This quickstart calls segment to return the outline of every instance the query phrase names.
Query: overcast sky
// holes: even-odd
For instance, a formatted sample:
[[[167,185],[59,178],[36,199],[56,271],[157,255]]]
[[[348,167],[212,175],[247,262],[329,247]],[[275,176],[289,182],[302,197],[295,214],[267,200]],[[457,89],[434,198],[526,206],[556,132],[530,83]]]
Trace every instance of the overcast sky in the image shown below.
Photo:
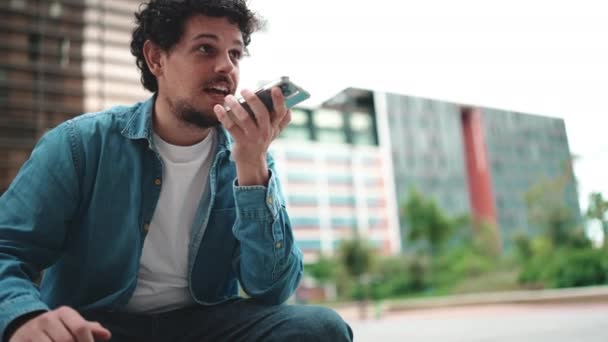
[[[368,1],[346,0],[249,0],[251,7],[268,20],[266,32],[254,35],[250,48],[252,56],[243,63],[241,86],[255,87],[257,81],[286,74],[316,95],[311,102],[322,101],[349,85],[461,103],[474,104],[556,117],[565,118],[571,152],[581,157],[575,166],[582,206],[585,210],[589,191],[600,191],[608,196],[608,136],[608,7],[605,1],[585,1],[511,0],[507,1],[473,0],[466,1],[448,0],[380,0]]]

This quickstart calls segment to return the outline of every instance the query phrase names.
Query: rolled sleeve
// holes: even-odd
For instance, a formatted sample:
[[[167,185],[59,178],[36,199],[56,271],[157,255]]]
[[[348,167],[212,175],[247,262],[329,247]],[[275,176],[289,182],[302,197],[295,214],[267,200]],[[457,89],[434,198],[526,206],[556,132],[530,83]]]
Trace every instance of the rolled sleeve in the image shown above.
[[[235,259],[236,270],[243,288],[250,296],[269,304],[279,304],[285,301],[295,290],[302,274],[301,254],[294,244],[293,236],[282,193],[280,183],[273,169],[269,166],[270,176],[267,186],[238,186],[235,181],[233,188],[237,218],[232,232],[241,245]]]
[[[257,186],[239,186],[236,179],[234,182],[234,194],[237,213],[240,217],[264,220],[272,219],[273,220],[277,218],[284,204],[276,183],[276,178],[272,170],[269,170],[270,177],[267,186],[255,185]]]
[[[29,313],[39,311],[48,311],[49,307],[45,304],[36,296],[24,295],[11,300],[8,300],[0,304],[0,311],[3,313],[0,316],[0,341],[5,341],[6,337],[5,335],[9,326],[13,321],[22,316]]]

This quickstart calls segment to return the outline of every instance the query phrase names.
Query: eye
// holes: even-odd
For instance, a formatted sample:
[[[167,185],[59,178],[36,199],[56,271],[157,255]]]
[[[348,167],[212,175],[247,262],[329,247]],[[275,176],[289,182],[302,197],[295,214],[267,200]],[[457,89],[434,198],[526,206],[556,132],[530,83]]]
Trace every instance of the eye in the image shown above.
[[[233,58],[233,61],[240,61],[242,59],[243,53],[241,51],[237,50],[233,50],[229,53],[232,60]]]
[[[199,51],[205,54],[210,54],[214,52],[214,47],[208,44],[204,44],[198,47],[198,51]]]

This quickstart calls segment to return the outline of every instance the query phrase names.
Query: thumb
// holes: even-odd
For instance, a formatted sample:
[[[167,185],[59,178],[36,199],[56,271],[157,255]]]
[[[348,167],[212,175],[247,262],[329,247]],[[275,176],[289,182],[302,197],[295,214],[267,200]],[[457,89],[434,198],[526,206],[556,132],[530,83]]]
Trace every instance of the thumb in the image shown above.
[[[95,339],[100,339],[104,341],[110,340],[111,336],[111,332],[105,328],[100,324],[97,322],[91,322],[90,325],[91,331]]]

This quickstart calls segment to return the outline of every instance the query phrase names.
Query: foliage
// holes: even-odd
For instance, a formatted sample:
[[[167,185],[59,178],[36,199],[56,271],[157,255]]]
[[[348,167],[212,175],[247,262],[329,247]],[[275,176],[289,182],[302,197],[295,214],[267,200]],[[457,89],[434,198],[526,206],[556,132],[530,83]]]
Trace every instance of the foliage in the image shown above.
[[[401,255],[397,256],[385,258],[380,261],[372,279],[370,291],[372,299],[379,299],[402,296],[408,294],[423,291],[429,284],[429,278],[430,264],[428,258],[421,256],[410,256]]]
[[[562,248],[549,253],[544,253],[536,255],[528,262],[525,265],[520,276],[520,282],[537,287],[544,287],[548,288],[559,287],[572,287],[608,284],[608,258],[605,253],[601,250],[590,248]]]
[[[596,220],[600,222],[603,232],[603,244],[604,248],[608,248],[608,200],[604,199],[602,193],[591,193],[589,197],[589,207],[586,213],[587,218],[592,220]]]
[[[402,213],[408,222],[409,228],[407,236],[409,241],[420,242],[429,247],[431,255],[437,255],[444,246],[447,241],[457,232],[457,229],[467,224],[468,220],[465,216],[456,218],[450,218],[444,214],[433,199],[427,199],[422,196],[416,191],[412,190],[408,199],[402,208]]]
[[[326,284],[330,282],[336,278],[339,266],[335,260],[331,258],[321,255],[316,263],[310,264],[305,266],[305,272],[309,275],[316,279],[320,284]]]
[[[387,257],[377,257],[376,252],[365,239],[359,236],[342,243],[335,257],[331,258],[321,257],[316,264],[307,266],[307,272],[321,283],[335,282],[341,298],[364,300],[370,298],[377,300],[384,298],[513,289],[520,287],[533,288],[548,288],[608,284],[608,255],[603,249],[594,249],[585,234],[565,205],[563,193],[566,185],[566,178],[562,177],[552,180],[544,180],[529,190],[525,197],[532,229],[528,231],[521,231],[513,237],[512,249],[502,252],[499,244],[498,227],[486,222],[471,222],[466,216],[450,217],[441,211],[433,200],[425,198],[414,190],[402,209],[409,226],[407,237],[420,249],[407,249],[412,254]],[[606,220],[607,202],[598,194],[594,194],[586,217]]]
[[[352,240],[346,240],[341,242],[338,254],[340,263],[344,268],[348,276],[354,279],[358,279],[370,272],[373,265],[374,257],[374,251],[368,242],[356,234]]]
[[[524,196],[528,213],[529,222],[535,227],[539,229],[541,234],[549,237],[554,245],[567,244],[571,242],[569,233],[576,224],[575,218],[573,214],[566,205],[564,200],[566,188],[571,179],[567,174],[553,179],[543,179],[531,188]]]

